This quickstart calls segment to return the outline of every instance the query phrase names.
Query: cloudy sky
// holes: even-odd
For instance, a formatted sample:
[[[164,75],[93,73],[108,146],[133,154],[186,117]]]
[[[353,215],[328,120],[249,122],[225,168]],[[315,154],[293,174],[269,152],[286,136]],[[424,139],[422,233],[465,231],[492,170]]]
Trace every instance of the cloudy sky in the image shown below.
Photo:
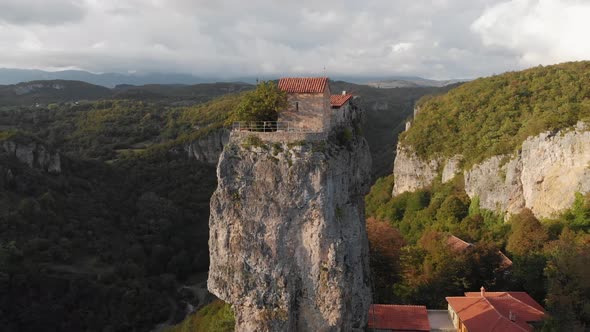
[[[590,59],[590,0],[348,0],[41,0],[0,0],[0,67],[18,68],[61,69],[77,68],[97,72],[179,72],[222,77],[253,75],[322,74],[354,76],[417,75],[430,78],[471,78],[544,64]]]

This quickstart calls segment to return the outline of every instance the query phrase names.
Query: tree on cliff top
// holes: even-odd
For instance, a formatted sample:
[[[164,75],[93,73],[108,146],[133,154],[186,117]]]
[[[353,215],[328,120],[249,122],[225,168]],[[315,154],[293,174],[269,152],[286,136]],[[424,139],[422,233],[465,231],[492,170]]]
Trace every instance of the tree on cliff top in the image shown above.
[[[229,119],[229,123],[236,121],[276,121],[278,118],[278,112],[286,108],[287,106],[287,96],[285,92],[280,90],[274,82],[270,81],[263,81],[257,85],[256,89],[247,93],[246,94]]]

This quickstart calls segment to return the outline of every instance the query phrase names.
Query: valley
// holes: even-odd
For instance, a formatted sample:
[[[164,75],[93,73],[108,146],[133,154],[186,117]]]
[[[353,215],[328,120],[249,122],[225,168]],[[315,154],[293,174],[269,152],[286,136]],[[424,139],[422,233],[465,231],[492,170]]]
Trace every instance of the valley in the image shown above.
[[[215,165],[228,139],[228,119],[253,86],[220,83],[215,85],[116,88],[103,95],[104,89],[75,90],[75,96],[89,98],[75,102],[65,97],[70,83],[52,95],[56,83],[34,83],[34,88],[0,109],[0,256],[1,324],[13,331],[59,330],[140,331],[163,330],[184,319],[188,308],[200,309],[171,330],[232,330],[235,315],[227,305],[211,297],[203,292],[209,261],[209,201],[217,185]],[[550,330],[566,324],[574,329],[589,323],[584,303],[590,295],[586,282],[589,253],[590,200],[587,192],[586,141],[590,94],[583,80],[590,70],[586,61],[505,74],[441,88],[378,88],[339,81],[330,82],[330,89],[355,94],[367,121],[354,132],[367,138],[373,163],[370,173],[373,186],[365,199],[374,303],[420,304],[435,309],[446,308],[445,297],[477,289],[525,291],[551,313],[543,323]],[[458,252],[448,244],[454,238],[473,249]],[[526,174],[543,174],[543,181],[532,179]],[[526,159],[540,154],[549,157],[532,160]]]
[[[2,261],[3,325],[19,331],[35,331],[42,327],[57,330],[128,330],[147,331],[163,322],[176,322],[184,317],[186,305],[197,306],[205,304],[182,286],[199,284],[209,265],[207,244],[210,197],[216,185],[215,167],[224,139],[224,123],[241,98],[241,92],[253,88],[249,85],[224,84],[170,87],[160,86],[107,89],[74,82],[56,86],[57,82],[36,82],[25,94],[2,97],[0,148],[0,194]],[[367,112],[366,131],[374,160],[373,177],[391,172],[397,132],[403,129],[403,122],[411,113],[414,102],[423,95],[440,91],[436,88],[378,89],[343,82],[332,82],[334,91],[346,90],[363,96],[361,101]],[[42,150],[59,156],[60,168],[50,172],[48,166],[38,166]]]

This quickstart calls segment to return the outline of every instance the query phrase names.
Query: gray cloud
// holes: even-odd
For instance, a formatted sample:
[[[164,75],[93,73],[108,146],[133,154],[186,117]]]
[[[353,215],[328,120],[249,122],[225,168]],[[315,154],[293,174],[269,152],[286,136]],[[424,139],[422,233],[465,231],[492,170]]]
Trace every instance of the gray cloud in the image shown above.
[[[51,69],[73,67],[97,72],[134,70],[150,72],[169,71],[230,77],[243,75],[272,76],[288,74],[322,74],[325,67],[329,75],[418,75],[435,78],[475,77],[535,65],[590,57],[590,49],[585,46],[575,46],[575,41],[584,41],[583,31],[590,31],[583,14],[589,7],[581,0],[520,0],[516,1],[480,0],[438,0],[426,1],[378,0],[356,1],[350,0],[296,1],[252,0],[248,1],[228,0],[87,0],[76,3],[63,0],[27,1],[19,0],[2,0],[0,9],[0,38],[0,66]],[[45,8],[25,12],[24,7]]]
[[[0,3],[0,22],[26,25],[30,24],[57,25],[70,22],[80,21],[84,17],[85,12],[83,7],[72,0],[53,0],[49,1],[39,0],[2,0]]]

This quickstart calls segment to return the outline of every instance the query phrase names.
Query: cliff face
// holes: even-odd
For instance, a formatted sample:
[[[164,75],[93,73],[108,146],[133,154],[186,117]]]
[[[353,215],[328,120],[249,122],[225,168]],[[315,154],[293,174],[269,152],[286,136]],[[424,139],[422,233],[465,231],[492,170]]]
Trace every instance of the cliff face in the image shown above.
[[[0,142],[0,154],[4,154],[12,157],[16,157],[19,161],[26,164],[32,168],[37,168],[52,173],[61,173],[61,162],[60,155],[55,152],[50,152],[44,145],[34,142],[23,143],[15,141],[9,139],[2,142]]]
[[[200,138],[185,145],[184,149],[189,158],[193,158],[202,162],[215,165],[217,162],[225,144],[227,144],[229,140],[229,131],[226,129],[218,129]]]
[[[245,147],[244,141],[231,141],[221,155],[217,169],[218,187],[211,200],[210,233],[209,243],[210,263],[208,287],[211,292],[233,306],[236,316],[236,331],[351,331],[364,328],[371,299],[368,263],[368,243],[365,229],[363,197],[369,188],[371,160],[367,143],[362,137],[354,137],[345,146],[329,141],[318,140],[312,143],[276,143]]]
[[[411,192],[429,185],[436,177],[440,163],[439,159],[435,159],[427,161],[422,160],[411,148],[403,146],[401,143],[398,143],[396,155],[394,162],[394,175],[395,179],[393,191],[393,196],[396,196],[404,192]]]
[[[530,208],[538,217],[549,217],[554,213],[570,207],[573,203],[575,192],[585,193],[590,191],[590,132],[587,125],[580,122],[575,127],[552,134],[548,132],[527,139],[523,144],[520,152],[513,156],[495,156],[465,171],[465,190],[471,198],[479,197],[481,207],[511,214],[519,212],[524,207]],[[396,160],[394,171],[395,179],[394,195],[407,191],[411,191],[428,185],[437,174],[438,165],[447,165],[454,160],[421,161],[409,148],[400,145],[397,149],[405,151],[400,161]]]

